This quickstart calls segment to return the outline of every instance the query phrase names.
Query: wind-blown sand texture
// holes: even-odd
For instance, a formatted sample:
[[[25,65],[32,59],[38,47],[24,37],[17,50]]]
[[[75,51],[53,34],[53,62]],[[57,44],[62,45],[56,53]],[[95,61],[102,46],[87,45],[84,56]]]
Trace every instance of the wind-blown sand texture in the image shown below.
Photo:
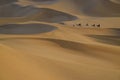
[[[120,4],[120,0],[1,0],[0,3],[0,80],[120,80]],[[94,24],[98,25],[98,24],[102,25],[99,27],[93,26]]]

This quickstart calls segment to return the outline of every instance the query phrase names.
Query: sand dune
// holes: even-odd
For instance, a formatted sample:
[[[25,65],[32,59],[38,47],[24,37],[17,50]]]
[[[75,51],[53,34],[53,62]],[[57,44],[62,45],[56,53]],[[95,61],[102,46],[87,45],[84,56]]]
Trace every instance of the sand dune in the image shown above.
[[[112,36],[120,36],[120,28],[92,28],[94,27],[90,28],[89,27],[87,28],[76,28],[78,29],[72,28],[73,29],[80,32],[80,34],[87,35],[99,35]],[[87,32],[87,33],[86,34],[86,32]]]
[[[100,36],[96,35],[91,36],[89,37],[93,37],[96,41],[101,42],[105,44],[116,45],[120,46],[120,36],[106,36],[98,35]]]
[[[68,21],[77,19],[77,17],[71,15],[66,13],[50,9],[46,8],[37,8],[30,6],[22,7],[16,4],[11,4],[7,5],[0,7],[0,17],[2,18],[6,18],[8,17],[13,18],[17,17],[15,18],[23,18],[29,21],[38,21],[51,22],[55,22]]]
[[[70,21],[78,19],[77,18],[77,17],[63,12],[56,11],[51,9],[45,8],[41,8],[41,13],[33,16],[33,20],[34,19],[37,21],[52,22],[57,22]],[[39,17],[40,15],[40,19]]]
[[[76,6],[80,7],[77,9],[79,9],[85,14],[90,15],[88,16],[101,17],[119,17],[120,16],[120,12],[119,8],[120,10],[120,5],[119,4],[115,4],[111,2],[108,0],[90,0],[92,1],[88,0],[78,0],[74,1],[74,2],[79,5]]]
[[[83,34],[87,36],[91,37],[97,41],[105,44],[114,45],[120,46],[120,43],[119,45],[120,41],[120,34],[119,36],[120,32],[120,29],[118,28],[99,28],[101,29],[97,28],[81,28],[78,30],[82,33],[80,34]],[[87,32],[87,33],[86,34],[86,32]]]
[[[18,2],[14,3],[14,0],[5,0],[0,2],[0,80],[120,80],[120,21],[120,7],[119,0],[18,0]],[[101,27],[90,26],[94,24],[101,24]],[[88,22],[89,26],[85,26]],[[78,24],[83,24],[79,27]]]
[[[95,45],[78,43],[69,41],[53,39],[39,39],[41,38],[35,39],[19,39],[16,38],[12,39],[5,39],[1,40],[2,45],[1,46],[0,51],[2,48],[2,56],[0,61],[3,62],[4,60],[4,64],[3,64],[0,69],[2,69],[1,75],[2,75],[1,79],[6,80],[15,80],[21,78],[19,79],[34,80],[32,79],[40,80],[38,79],[49,80],[51,79],[56,80],[61,80],[59,79],[66,80],[80,79],[87,80],[89,77],[89,79],[94,80],[98,79],[99,80],[103,79],[106,80],[119,80],[119,50],[117,48],[113,47],[104,46]],[[6,50],[3,49],[8,49],[9,53],[8,54]],[[11,74],[10,73],[10,72],[14,73],[13,75]],[[19,52],[17,55],[16,52]],[[9,67],[7,66],[5,65],[9,65]],[[25,74],[26,76],[26,77],[24,76]],[[8,63],[11,62],[13,63]],[[3,67],[6,66],[5,68]],[[103,73],[104,71],[104,75]]]
[[[60,2],[52,5],[45,5],[45,7],[49,7],[54,9],[58,9],[64,11],[62,10],[67,11],[68,11],[72,13],[77,14],[81,16],[85,16],[100,17],[120,17],[120,9],[119,11],[120,7],[120,4],[117,4],[109,0],[71,0],[63,1],[65,0],[60,0]],[[62,8],[61,6],[62,4]]]
[[[81,6],[81,10],[86,14],[90,16],[103,17],[116,17],[120,16],[119,14],[120,14],[119,10],[120,6],[120,5],[115,4],[111,2],[108,0],[91,0],[89,4],[89,1],[87,0],[83,0],[85,1],[81,0],[76,1],[80,3],[84,6]]]
[[[14,36],[8,35],[1,35],[0,42],[0,52],[1,50],[0,57],[0,62],[2,65],[1,67],[0,65],[1,75],[0,79],[3,80],[16,80],[21,79],[32,80],[36,79],[37,80],[43,79],[44,80],[75,80],[89,80],[87,79],[96,80],[119,80],[120,70],[120,62],[119,64],[120,58],[120,50],[119,45],[116,46],[117,42],[116,44],[110,44],[108,45],[106,41],[105,43],[98,41],[94,40],[94,41],[90,40],[88,40],[92,38],[88,38],[84,35],[81,35],[79,31],[75,29],[73,29],[69,27],[61,27],[59,26],[57,30],[47,33],[39,35],[33,35],[29,36],[19,35]],[[107,39],[103,39],[104,41]]]
[[[9,24],[1,26],[0,27],[0,34],[15,34],[13,35],[20,34],[33,34],[42,33],[49,32],[53,30],[58,29],[56,27],[48,25],[42,24]]]

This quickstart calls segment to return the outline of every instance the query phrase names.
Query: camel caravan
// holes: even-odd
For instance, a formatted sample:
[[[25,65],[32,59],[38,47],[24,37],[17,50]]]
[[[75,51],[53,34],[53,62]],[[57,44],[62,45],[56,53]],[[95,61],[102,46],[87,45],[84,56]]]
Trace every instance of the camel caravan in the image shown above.
[[[101,26],[101,24],[90,24],[86,23],[88,24],[84,24],[78,23],[80,24],[74,24],[71,26],[76,27],[89,27],[100,28]],[[65,23],[60,23],[61,25],[65,25]]]
[[[84,25],[80,24],[78,24],[74,25],[73,23],[73,27],[86,27],[84,26],[89,27],[96,27],[100,28],[101,26],[101,24],[88,24],[88,23]]]

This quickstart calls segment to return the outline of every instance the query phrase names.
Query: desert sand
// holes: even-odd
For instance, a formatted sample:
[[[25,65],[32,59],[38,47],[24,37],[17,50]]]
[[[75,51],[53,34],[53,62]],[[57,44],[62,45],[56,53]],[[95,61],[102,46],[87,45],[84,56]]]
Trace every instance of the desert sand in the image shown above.
[[[120,0],[2,0],[0,3],[0,80],[120,80]],[[100,27],[96,26],[100,23]]]

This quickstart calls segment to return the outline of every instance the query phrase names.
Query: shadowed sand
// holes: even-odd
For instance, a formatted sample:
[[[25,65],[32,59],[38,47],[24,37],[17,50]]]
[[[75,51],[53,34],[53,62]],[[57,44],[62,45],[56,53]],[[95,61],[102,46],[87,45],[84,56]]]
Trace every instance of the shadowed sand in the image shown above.
[[[36,21],[51,22],[58,22],[65,21],[69,21],[77,19],[77,17],[71,15],[66,13],[54,10],[47,8],[37,8],[30,6],[22,7],[16,4],[11,4],[7,5],[0,7],[0,18],[8,18],[6,17],[13,18],[23,18],[27,21]]]
[[[72,13],[77,14],[80,16],[85,16],[100,17],[120,17],[120,9],[119,11],[120,7],[120,4],[117,4],[109,0],[69,0],[63,1],[65,0],[60,0],[59,2],[54,4],[55,5],[45,5],[45,7],[49,7],[54,9],[58,9],[62,11],[68,12],[68,11]],[[62,4],[62,8],[61,6]]]
[[[84,30],[82,34],[84,34],[95,39],[97,41],[105,44],[114,45],[120,46],[120,28],[111,28],[107,29],[89,29],[85,30],[87,29],[81,29]],[[88,33],[84,33],[87,31],[88,31]],[[82,31],[81,30],[81,32],[82,32]]]
[[[0,6],[3,5],[15,2],[19,1],[17,0],[0,0]]]
[[[109,0],[78,0],[74,1],[75,3],[75,5],[76,3],[79,8],[77,9],[81,10],[84,14],[91,16],[98,17],[120,17],[120,9],[119,11],[120,7],[120,4],[116,4],[112,2]]]
[[[44,24],[10,24],[6,25],[0,26],[0,34],[15,34],[13,35],[20,34],[35,34],[49,32],[54,30],[57,29],[56,27]]]
[[[89,37],[93,37],[96,41],[101,42],[105,44],[115,45],[120,46],[120,36],[110,36],[98,35],[94,35]]]
[[[33,4],[31,3],[37,4],[41,4],[39,5],[46,4],[52,4],[57,2],[58,1],[60,0],[19,0],[22,1],[27,1],[25,2],[30,3]]]
[[[120,28],[81,28],[77,30],[81,32],[80,33],[92,38],[97,41],[104,44],[115,45],[120,46],[119,42],[120,44]]]

